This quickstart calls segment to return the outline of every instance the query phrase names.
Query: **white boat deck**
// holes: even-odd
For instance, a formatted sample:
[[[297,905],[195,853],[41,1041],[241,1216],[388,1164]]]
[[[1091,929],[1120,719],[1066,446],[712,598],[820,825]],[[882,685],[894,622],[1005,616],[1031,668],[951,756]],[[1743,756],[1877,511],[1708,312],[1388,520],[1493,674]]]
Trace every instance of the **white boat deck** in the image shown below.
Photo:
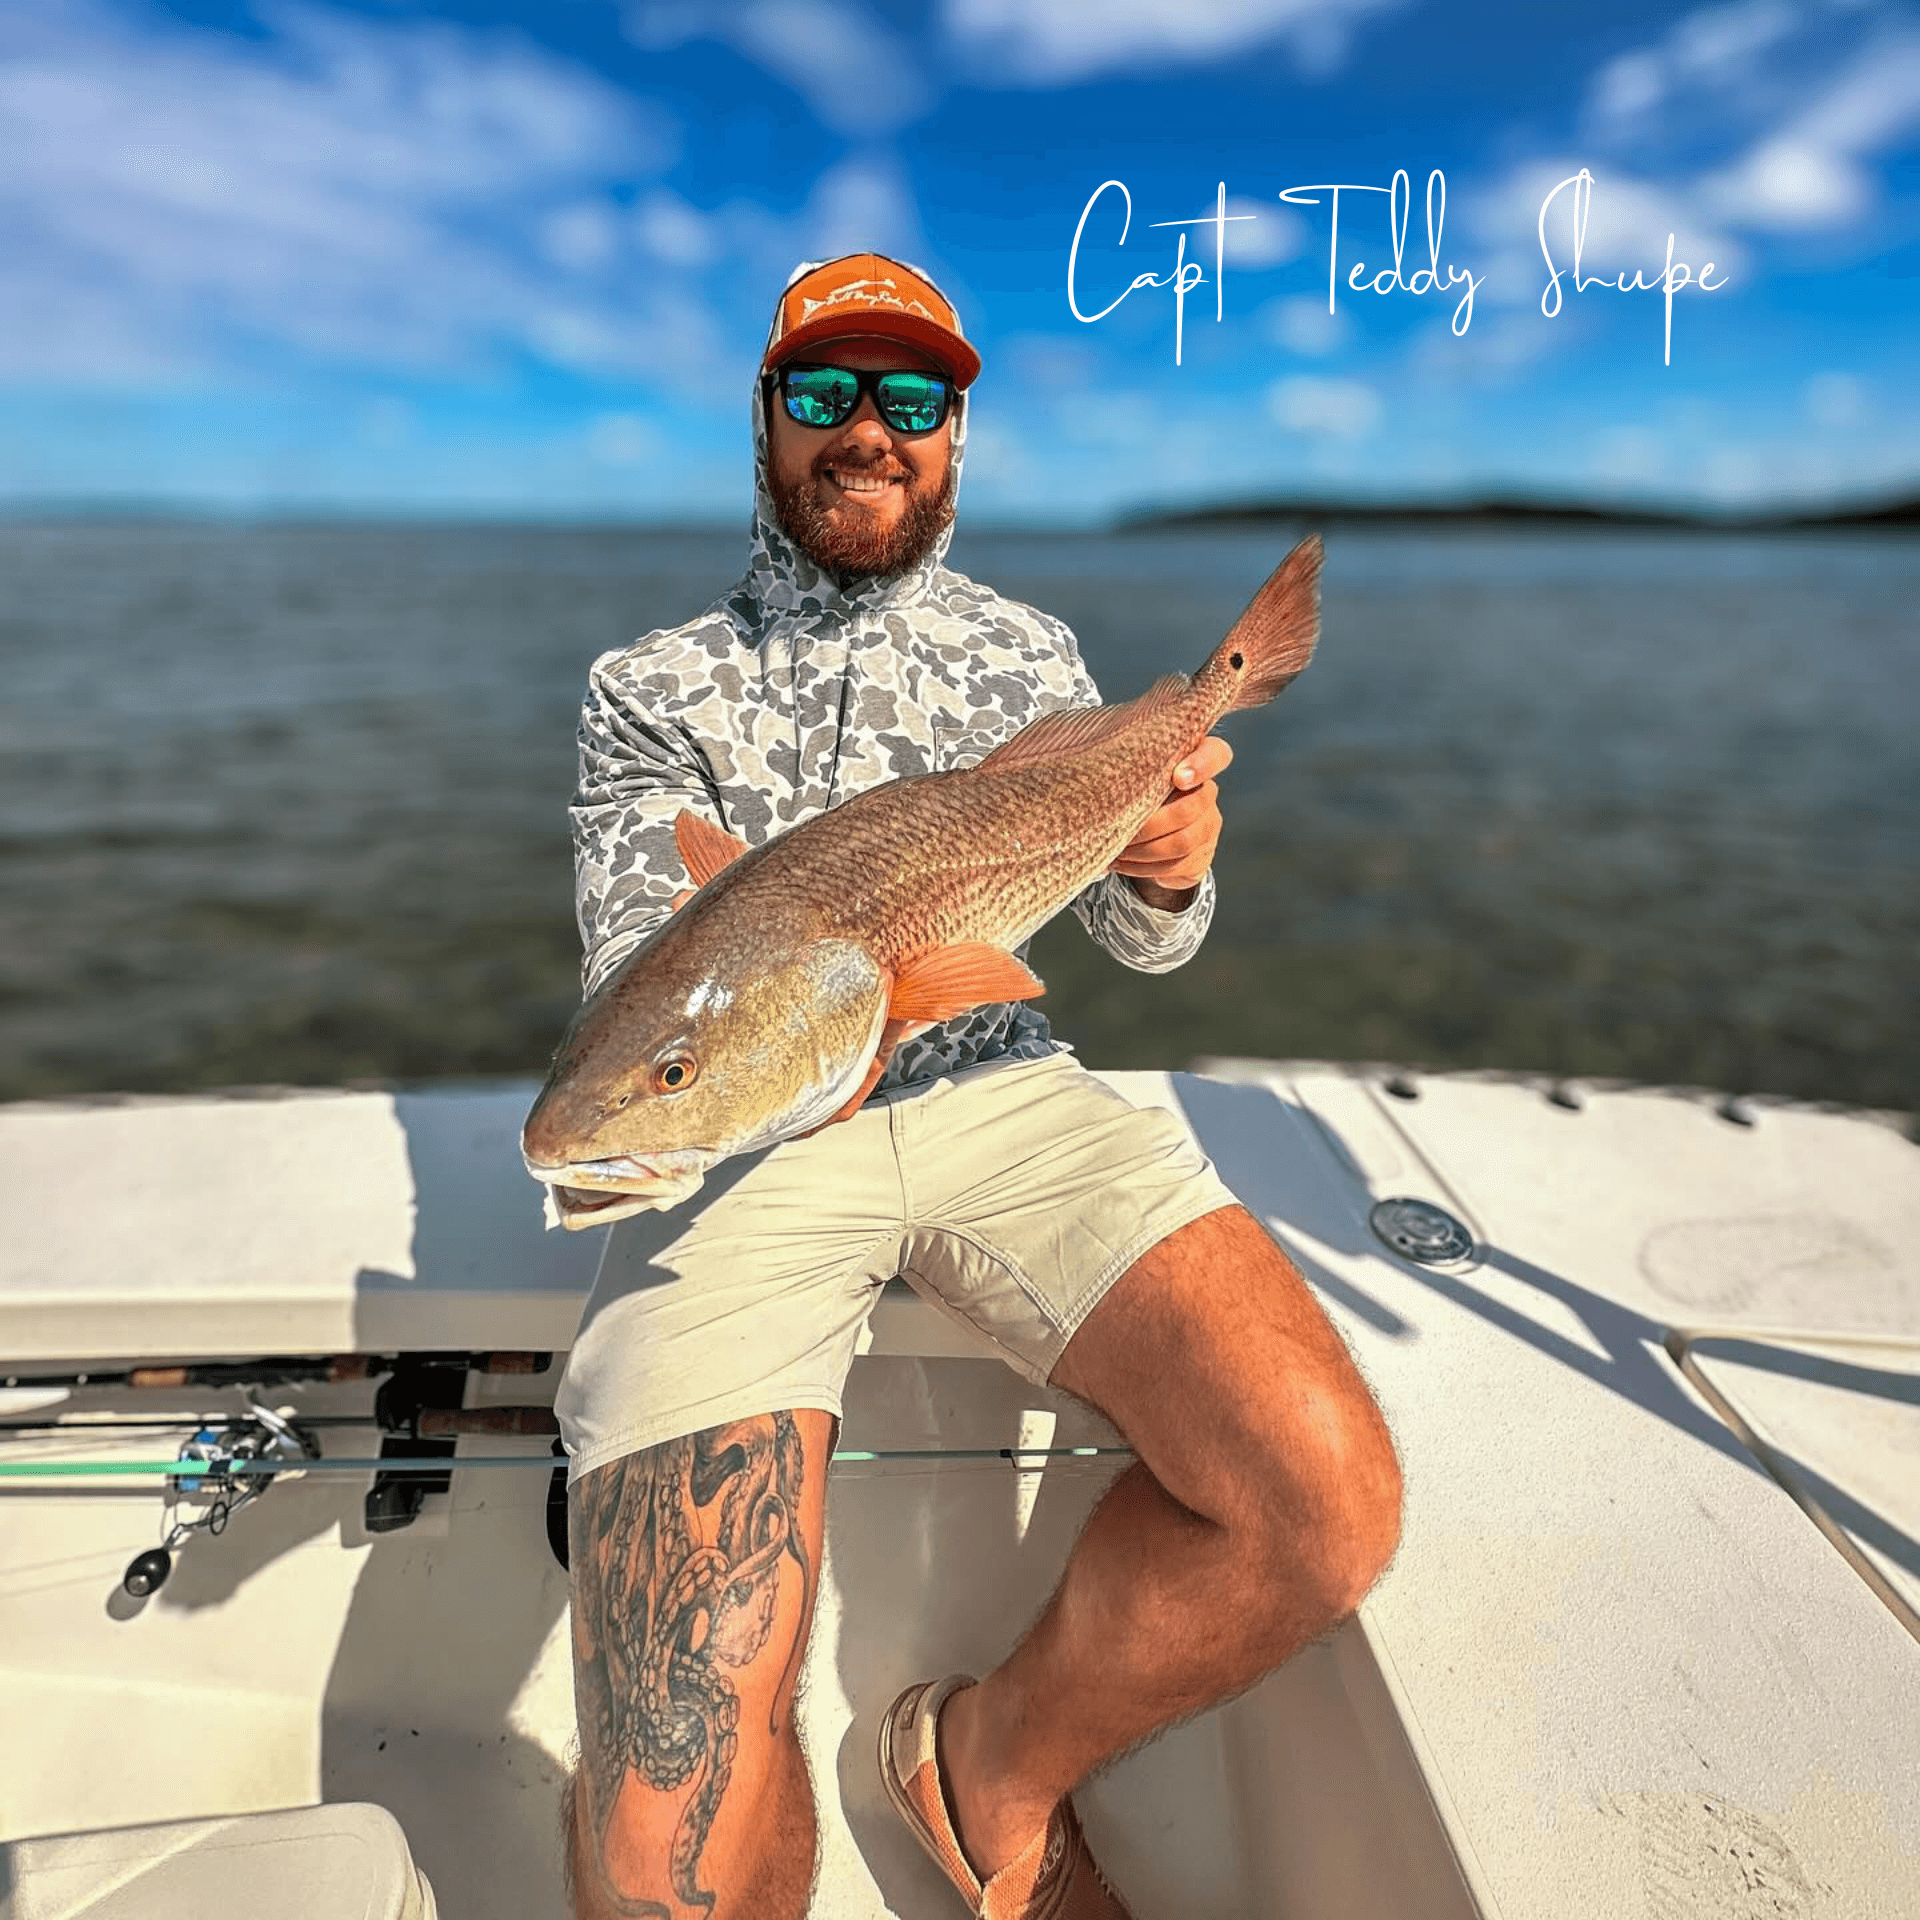
[[[1739,1126],[1703,1097],[1594,1088],[1576,1112],[1515,1081],[1423,1075],[1411,1101],[1338,1067],[1221,1061],[1206,1075],[1112,1074],[1114,1085],[1183,1115],[1245,1203],[1273,1227],[1322,1296],[1384,1403],[1407,1469],[1406,1539],[1359,1619],[1244,1698],[1131,1758],[1081,1796],[1100,1855],[1146,1920],[1245,1920],[1246,1915],[1888,1917],[1920,1914],[1920,1154],[1873,1118],[1756,1103]],[[369,1537],[360,1520],[366,1475],[281,1479],[221,1537],[186,1541],[167,1585],[143,1604],[119,1590],[126,1563],[159,1535],[157,1483],[0,1480],[0,1840],[321,1803],[374,1802],[395,1814],[446,1915],[559,1914],[554,1795],[573,1730],[563,1574],[545,1543],[546,1470],[470,1467],[404,1531]],[[530,1087],[30,1106],[0,1110],[0,1375],[214,1356],[565,1348],[590,1281],[600,1235],[546,1235],[512,1146]],[[854,1920],[958,1911],[882,1801],[870,1769],[876,1716],[907,1679],[992,1663],[1040,1603],[1114,1458],[1050,1459],[1042,1471],[961,1451],[1114,1444],[1082,1410],[1030,1387],[903,1289],[893,1289],[850,1381],[843,1450],[945,1452],[836,1467],[820,1615],[807,1670],[807,1727],[824,1817],[818,1914]],[[0,1419],[217,1412],[235,1393],[98,1388],[0,1396]],[[1384,1196],[1432,1200],[1473,1230],[1472,1260],[1424,1268],[1388,1252],[1367,1224]],[[0,1435],[0,1462],[170,1459],[181,1436],[78,1435]],[[307,1416],[367,1417],[365,1383],[273,1390],[266,1399]],[[468,1403],[549,1401],[556,1375],[471,1375]],[[0,1848],[0,1916],[38,1917],[25,1851]],[[547,1442],[473,1436],[463,1454],[547,1456]],[[325,1431],[334,1456],[373,1452],[371,1427]]]

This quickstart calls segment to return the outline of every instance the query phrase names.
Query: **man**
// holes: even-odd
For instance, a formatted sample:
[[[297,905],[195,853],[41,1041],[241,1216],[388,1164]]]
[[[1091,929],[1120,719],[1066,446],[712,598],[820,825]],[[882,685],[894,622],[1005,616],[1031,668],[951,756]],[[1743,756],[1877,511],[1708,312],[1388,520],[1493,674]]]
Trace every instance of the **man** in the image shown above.
[[[1056,1048],[1037,1009],[1017,1003],[978,1009],[899,1046],[871,1098],[839,1124],[720,1166],[694,1202],[616,1225],[557,1402],[567,1447],[580,1767],[566,1813],[577,1914],[797,1920],[812,1887],[816,1817],[792,1709],[824,1534],[826,1472],[854,1343],[880,1287],[896,1272],[974,1321],[1015,1366],[1100,1408],[1138,1453],[1091,1518],[1041,1619],[996,1672],[908,1688],[880,1726],[883,1785],[971,1912],[1003,1920],[1115,1920],[1127,1912],[1090,1858],[1068,1796],[1092,1770],[1157,1730],[1243,1689],[1353,1610],[1398,1541],[1399,1474],[1385,1426],[1343,1346],[1291,1264],[1166,1112],[1135,1109]],[[939,289],[903,264],[868,253],[798,270],[778,305],[754,398],[756,508],[749,574],[702,617],[596,662],[582,719],[582,786],[573,812],[589,992],[686,896],[671,821],[686,806],[754,844],[884,779],[973,763],[1041,712],[1098,700],[1066,627],[944,568],[977,357]],[[1225,742],[1206,740],[1112,872],[1073,903],[1094,938],[1129,966],[1164,971],[1191,956],[1210,920]]]

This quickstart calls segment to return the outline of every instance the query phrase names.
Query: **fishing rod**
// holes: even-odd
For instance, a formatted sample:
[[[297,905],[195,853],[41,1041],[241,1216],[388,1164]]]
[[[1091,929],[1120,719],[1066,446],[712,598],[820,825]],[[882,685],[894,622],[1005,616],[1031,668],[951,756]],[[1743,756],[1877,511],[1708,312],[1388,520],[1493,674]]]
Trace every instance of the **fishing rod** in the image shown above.
[[[365,1497],[368,1531],[391,1531],[412,1521],[428,1491],[449,1489],[454,1468],[541,1469],[551,1474],[546,1532],[557,1559],[566,1566],[565,1461],[556,1464],[558,1426],[551,1408],[538,1406],[430,1407],[407,1394],[404,1409],[389,1404],[385,1387],[375,1408],[384,1448],[378,1456],[324,1456],[311,1423],[292,1419],[252,1400],[220,1426],[198,1424],[173,1460],[0,1460],[0,1481],[46,1482],[162,1477],[169,1510],[182,1498],[209,1500],[205,1514],[170,1522],[159,1545],[135,1556],[121,1582],[129,1596],[143,1600],[162,1587],[172,1572],[174,1550],[193,1533],[222,1534],[236,1512],[262,1496],[284,1474],[332,1476],[372,1473],[375,1481]],[[1003,1460],[1026,1472],[1049,1459],[1131,1457],[1129,1447],[1049,1447],[841,1449],[829,1456],[829,1465]],[[191,1422],[81,1420],[20,1424],[15,1430],[40,1434],[150,1431],[157,1426],[186,1426]],[[456,1455],[462,1434],[551,1439],[551,1452],[515,1455]],[[328,1424],[368,1426],[366,1418],[337,1417]],[[405,1410],[405,1425],[390,1424],[393,1413]]]
[[[1060,1458],[1133,1457],[1129,1447],[1002,1447],[994,1448],[854,1449],[836,1451],[829,1456],[830,1465],[897,1461],[1003,1460],[1019,1465],[1031,1460]],[[259,1475],[269,1481],[280,1474],[447,1473],[448,1457],[338,1456],[294,1461],[234,1457],[220,1471],[236,1476]],[[0,1479],[167,1476],[187,1483],[214,1477],[212,1464],[199,1473],[182,1471],[182,1457],[171,1460],[80,1462],[66,1461],[0,1462]],[[450,1463],[455,1468],[505,1469],[555,1466],[551,1453],[504,1456],[455,1456]]]
[[[143,1391],[189,1387],[216,1388],[350,1383],[386,1376],[409,1364],[429,1364],[491,1374],[542,1374],[551,1366],[552,1353],[521,1350],[454,1350],[442,1353],[304,1355],[140,1365],[124,1369],[94,1369],[47,1373],[6,1372],[0,1375],[0,1389],[40,1390],[120,1387]]]

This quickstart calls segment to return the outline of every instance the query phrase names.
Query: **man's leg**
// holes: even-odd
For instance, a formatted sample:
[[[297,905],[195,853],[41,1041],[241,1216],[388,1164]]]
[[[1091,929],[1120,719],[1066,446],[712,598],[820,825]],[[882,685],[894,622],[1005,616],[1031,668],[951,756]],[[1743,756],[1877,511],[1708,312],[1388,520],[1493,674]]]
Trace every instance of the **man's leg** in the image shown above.
[[[805,1409],[741,1419],[621,1457],[587,1474],[569,1490],[569,1532],[580,1767],[573,1792],[570,1880],[577,1919],[801,1920],[810,1896],[816,1849],[815,1811],[793,1707],[821,1569],[827,1468],[837,1423],[828,1412]]]
[[[1091,1771],[1163,1727],[1243,1690],[1352,1612],[1390,1559],[1399,1538],[1400,1475],[1385,1423],[1345,1348],[1292,1263],[1246,1210],[1229,1206],[1181,1227],[1139,1259],[1098,1304],[1064,1349],[1050,1380],[1100,1409],[1140,1455],[1104,1497],[1077,1543],[1049,1607],[1008,1661],[946,1705],[939,1724],[940,1763],[963,1846],[982,1879],[1013,1858],[1045,1824],[1055,1803]]]

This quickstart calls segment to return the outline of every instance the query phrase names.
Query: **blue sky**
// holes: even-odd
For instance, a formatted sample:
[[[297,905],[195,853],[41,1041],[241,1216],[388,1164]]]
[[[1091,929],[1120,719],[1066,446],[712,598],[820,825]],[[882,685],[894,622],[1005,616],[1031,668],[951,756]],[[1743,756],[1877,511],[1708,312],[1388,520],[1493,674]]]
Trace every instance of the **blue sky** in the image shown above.
[[[1490,487],[1731,506],[1845,499],[1920,486],[1920,13],[1905,5],[1749,0],[1697,8],[1430,5],[1408,0],[637,0],[465,5],[144,5],[135,0],[0,0],[0,502],[726,520],[745,511],[747,390],[773,297],[795,260],[871,245],[922,263],[947,285],[982,351],[964,503],[972,519],[1090,522],[1130,508],[1295,492],[1444,495]],[[1342,195],[1336,312],[1327,313],[1330,207],[1283,204],[1280,191],[1324,182],[1385,189],[1403,168],[1412,192],[1402,277],[1428,263],[1423,200],[1434,168],[1446,179],[1439,267],[1475,276],[1470,324],[1456,332],[1461,293],[1348,290],[1392,262],[1386,193]],[[1676,294],[1668,365],[1663,293],[1588,286],[1544,317],[1540,203],[1582,167],[1592,174],[1584,272],[1658,280],[1667,256],[1724,284]],[[1093,325],[1068,310],[1068,252],[1086,203],[1106,180],[1124,182],[1134,209],[1125,247],[1113,190],[1089,214],[1077,270],[1082,310],[1101,308],[1136,274],[1171,272],[1178,229],[1227,197],[1231,240],[1218,287],[1209,228],[1187,228],[1206,279],[1188,296],[1177,367],[1173,292],[1147,286]],[[1548,215],[1556,266],[1570,272],[1572,193]]]

